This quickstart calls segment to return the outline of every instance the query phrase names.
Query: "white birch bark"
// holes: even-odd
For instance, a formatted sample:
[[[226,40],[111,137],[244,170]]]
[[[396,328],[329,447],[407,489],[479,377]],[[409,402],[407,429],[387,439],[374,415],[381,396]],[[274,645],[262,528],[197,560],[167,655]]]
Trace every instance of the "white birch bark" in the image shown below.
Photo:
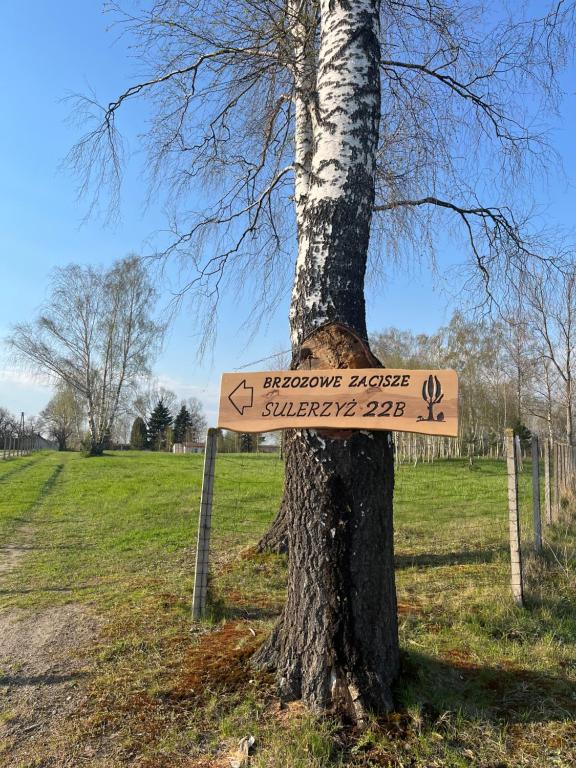
[[[313,137],[309,178],[297,178],[298,256],[290,316],[294,349],[310,331],[329,320],[338,320],[366,336],[364,309],[364,279],[374,194],[374,175],[380,107],[379,52],[379,4],[371,0],[361,0],[352,4],[321,0],[320,43],[315,103],[309,103],[306,115],[297,120],[297,171],[299,167],[298,153],[309,153],[311,129]]]
[[[292,46],[294,59],[293,70],[294,77],[295,141],[294,173],[295,179],[295,202],[298,231],[303,227],[305,210],[310,184],[310,175],[314,146],[314,103],[316,83],[316,57],[314,47],[314,25],[311,18],[312,10],[309,3],[300,3],[296,0],[291,0],[289,4],[289,14],[293,22]]]

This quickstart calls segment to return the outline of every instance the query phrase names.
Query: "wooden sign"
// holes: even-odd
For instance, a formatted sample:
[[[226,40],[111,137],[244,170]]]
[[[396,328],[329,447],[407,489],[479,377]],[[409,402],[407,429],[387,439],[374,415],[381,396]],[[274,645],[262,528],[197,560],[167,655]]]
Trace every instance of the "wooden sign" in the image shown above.
[[[226,373],[222,376],[218,426],[238,432],[263,432],[289,428],[316,428],[356,430],[384,430],[414,432],[432,435],[458,436],[458,387],[457,374],[452,370],[404,370],[379,368],[359,369],[304,370],[274,372]]]

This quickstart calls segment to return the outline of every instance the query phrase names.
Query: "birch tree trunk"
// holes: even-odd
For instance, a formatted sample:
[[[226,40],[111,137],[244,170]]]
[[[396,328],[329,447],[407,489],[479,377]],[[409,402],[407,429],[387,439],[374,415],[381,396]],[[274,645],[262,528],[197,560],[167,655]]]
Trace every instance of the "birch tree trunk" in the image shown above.
[[[282,511],[288,523],[289,562],[288,597],[283,617],[255,658],[256,664],[276,668],[282,696],[287,700],[301,698],[313,708],[335,707],[361,722],[366,709],[382,711],[392,707],[391,687],[399,667],[392,531],[393,447],[389,433],[355,433],[349,440],[334,440],[307,430],[289,432],[286,442],[286,484]],[[374,175],[380,108],[378,21],[380,5],[374,0],[322,0],[320,46],[315,95],[304,80],[298,93],[297,116],[299,130],[312,131],[296,140],[298,173],[296,187],[299,250],[290,316],[294,364],[298,364],[301,342],[310,332],[329,321],[342,323],[366,341],[364,281],[374,194]]]
[[[566,429],[567,441],[570,446],[574,444],[573,429],[572,399],[572,382],[571,375],[569,372],[567,376],[565,391],[566,403]]]
[[[564,347],[565,369],[564,375],[565,391],[565,412],[566,434],[568,445],[573,445],[573,426],[572,403],[572,348],[574,341],[574,301],[576,289],[576,278],[573,274],[566,278],[566,282],[564,291],[565,313],[565,317],[560,319],[560,324],[564,339]]]

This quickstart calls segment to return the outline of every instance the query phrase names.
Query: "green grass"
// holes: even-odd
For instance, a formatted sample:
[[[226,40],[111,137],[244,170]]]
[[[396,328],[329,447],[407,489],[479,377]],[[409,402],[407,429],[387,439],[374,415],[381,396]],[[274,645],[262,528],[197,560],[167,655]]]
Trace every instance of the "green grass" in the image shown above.
[[[469,469],[464,459],[401,467],[396,479],[395,524],[400,632],[404,673],[397,692],[398,714],[375,721],[361,734],[295,708],[278,712],[271,680],[251,673],[245,661],[272,625],[284,598],[286,563],[284,557],[251,555],[250,548],[272,519],[282,492],[282,465],[274,455],[218,456],[213,514],[211,620],[189,630],[196,530],[203,457],[126,452],[87,460],[75,454],[45,454],[0,464],[0,542],[17,535],[20,523],[34,527],[36,544],[14,572],[0,579],[1,604],[34,610],[68,602],[81,603],[104,619],[104,632],[92,652],[91,695],[83,711],[64,728],[70,752],[115,733],[114,750],[101,765],[180,766],[221,766],[234,741],[251,732],[258,740],[251,765],[263,768],[322,768],[330,766],[566,766],[575,765],[576,606],[572,532],[559,528],[546,534],[557,549],[540,563],[531,555],[530,466],[527,462],[519,483],[528,576],[527,609],[514,608],[510,597],[507,540],[507,489],[504,463],[486,460]]]
[[[19,526],[29,521],[36,515],[38,507],[42,504],[46,496],[50,494],[63,466],[62,462],[56,454],[41,453],[31,456],[8,460],[0,462],[0,541],[9,539],[11,532]]]
[[[34,550],[8,582],[11,589],[5,604],[36,607],[67,601],[95,601],[101,605],[136,599],[141,592],[178,578],[178,567],[192,551],[201,481],[201,457],[187,461],[178,456],[130,453],[109,455],[90,460],[71,453],[58,455],[63,467],[48,496],[34,513],[34,524],[41,547]],[[24,470],[18,477],[25,483],[30,470]]]

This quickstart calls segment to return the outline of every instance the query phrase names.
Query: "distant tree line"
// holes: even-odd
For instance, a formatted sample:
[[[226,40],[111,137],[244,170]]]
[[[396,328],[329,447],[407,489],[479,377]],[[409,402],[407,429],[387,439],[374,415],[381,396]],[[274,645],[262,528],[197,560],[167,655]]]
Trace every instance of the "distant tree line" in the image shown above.
[[[152,379],[145,379],[130,401],[125,401],[111,428],[103,438],[103,449],[110,449],[131,447],[137,450],[169,450],[175,442],[196,442],[202,439],[206,426],[202,405],[198,399],[192,398],[182,401],[174,419],[172,413],[177,402],[177,394],[163,387],[158,387]],[[36,419],[26,419],[27,430],[34,429],[56,444],[60,451],[89,449],[91,438],[84,400],[73,387],[64,382],[57,382],[55,393]],[[0,408],[0,441],[7,435],[17,435],[21,422],[4,408]]]
[[[453,368],[459,376],[459,441],[474,446],[474,452],[482,453],[501,441],[504,429],[511,426],[526,441],[532,431],[542,436],[572,443],[574,439],[572,428],[573,394],[567,383],[573,381],[575,362],[571,357],[572,347],[561,331],[569,325],[565,317],[554,327],[551,302],[547,314],[538,315],[518,309],[503,319],[478,322],[467,318],[460,312],[455,313],[448,324],[432,334],[417,334],[392,327],[374,335],[371,340],[373,351],[387,368]],[[565,298],[565,315],[570,316],[571,311]],[[562,291],[557,296],[559,304]],[[576,334],[576,323],[572,333]]]
[[[56,392],[40,415],[39,424],[58,445],[60,450],[83,448],[87,455],[98,455],[108,448],[131,446],[141,449],[166,450],[175,442],[193,442],[200,439],[206,424],[199,401],[194,398],[182,403],[175,417],[173,411],[177,399],[175,393],[155,385],[151,378],[151,365],[163,339],[165,325],[154,318],[158,293],[142,260],[134,254],[113,263],[108,269],[72,264],[55,270],[52,275],[50,294],[33,321],[15,325],[7,341],[12,350],[24,364],[48,373],[55,385]]]
[[[140,380],[148,374],[155,352],[159,349],[165,328],[153,316],[158,294],[142,261],[136,255],[114,262],[108,270],[74,264],[53,271],[49,297],[33,321],[15,325],[8,339],[12,351],[26,364],[49,374],[58,386],[57,401],[50,404],[50,410],[57,408],[59,413],[55,420],[52,413],[45,414],[51,428],[58,431],[60,444],[66,445],[69,435],[69,418],[65,418],[66,425],[63,430],[63,410],[68,409],[71,398],[77,398],[82,404],[83,417],[87,427],[85,448],[88,455],[100,455],[110,443],[118,419],[127,409],[131,394]]]
[[[161,388],[158,399],[150,410],[146,412],[146,405],[154,394],[149,390],[136,399],[135,408],[139,413],[133,421],[130,438],[130,448],[137,450],[148,450],[161,451],[170,450],[175,443],[182,443],[186,444],[199,442],[203,436],[207,424],[200,401],[196,398],[190,398],[186,401],[182,401],[175,417],[172,411],[177,396],[168,390]]]

